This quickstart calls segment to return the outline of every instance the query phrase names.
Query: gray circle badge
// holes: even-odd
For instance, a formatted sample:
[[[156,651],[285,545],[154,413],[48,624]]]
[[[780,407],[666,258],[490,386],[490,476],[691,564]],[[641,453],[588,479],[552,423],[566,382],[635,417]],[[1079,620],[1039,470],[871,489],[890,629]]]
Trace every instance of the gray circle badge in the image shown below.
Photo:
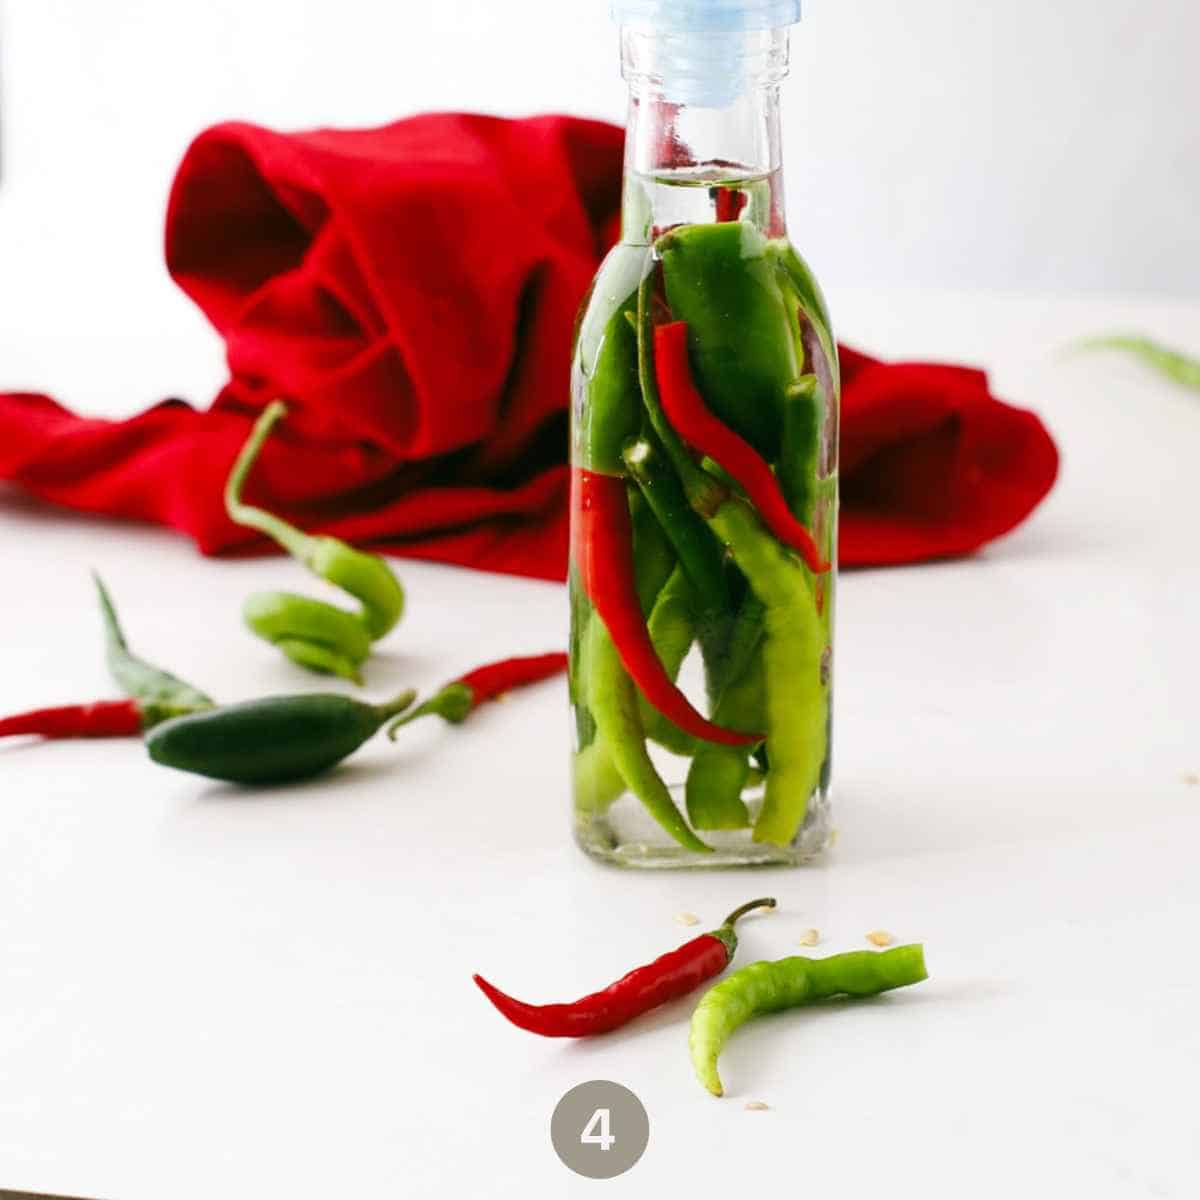
[[[556,1106],[551,1121],[551,1140],[556,1152],[564,1164],[579,1175],[599,1179],[612,1178],[629,1170],[643,1155],[649,1140],[649,1119],[643,1104],[632,1091],[620,1084],[606,1080],[593,1080],[578,1085],[566,1092]]]

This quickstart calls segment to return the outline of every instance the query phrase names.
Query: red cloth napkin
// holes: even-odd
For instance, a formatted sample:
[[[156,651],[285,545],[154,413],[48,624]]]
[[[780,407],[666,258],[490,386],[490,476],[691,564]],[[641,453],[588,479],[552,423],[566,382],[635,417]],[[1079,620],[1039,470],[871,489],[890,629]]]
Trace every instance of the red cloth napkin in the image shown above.
[[[616,238],[623,133],[604,123],[555,116],[518,120],[435,113],[375,129],[282,134],[238,122],[209,129],[190,146],[174,182],[165,242],[170,272],[226,339],[231,379],[207,411],[171,399],[126,422],[85,419],[41,395],[0,394],[0,476],[43,498],[75,509],[166,524],[188,533],[205,553],[267,547],[256,535],[229,522],[221,505],[224,478],[258,411],[276,395],[289,399],[292,413],[266,447],[248,494],[306,528],[402,554],[529,576],[562,579],[567,549],[566,415],[571,334],[577,307],[606,248]],[[1036,416],[993,399],[982,372],[955,367],[881,363],[843,348],[843,502],[840,552],[844,565],[894,563],[968,552],[1017,525],[1050,489],[1058,467],[1055,446]]]

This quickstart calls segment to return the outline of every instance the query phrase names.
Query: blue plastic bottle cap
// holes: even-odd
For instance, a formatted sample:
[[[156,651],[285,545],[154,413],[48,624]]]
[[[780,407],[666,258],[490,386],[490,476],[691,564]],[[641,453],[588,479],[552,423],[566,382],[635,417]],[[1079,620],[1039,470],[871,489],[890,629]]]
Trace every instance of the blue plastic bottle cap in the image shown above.
[[[619,25],[653,36],[662,35],[660,49],[655,64],[665,99],[685,105],[721,109],[735,103],[743,87],[747,69],[746,36],[784,28],[800,20],[800,0],[612,0],[612,15]]]
[[[618,24],[664,32],[686,32],[709,33],[763,30],[783,28],[801,20],[801,0],[612,0],[612,17]]]

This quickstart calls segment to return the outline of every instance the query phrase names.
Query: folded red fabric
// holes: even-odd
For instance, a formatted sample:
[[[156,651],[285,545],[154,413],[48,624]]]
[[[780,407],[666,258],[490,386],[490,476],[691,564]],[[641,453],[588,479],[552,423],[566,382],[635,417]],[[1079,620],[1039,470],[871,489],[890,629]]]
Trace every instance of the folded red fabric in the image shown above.
[[[128,421],[83,419],[42,395],[0,394],[0,475],[38,496],[80,510],[166,524],[189,534],[205,554],[268,547],[255,535],[228,522],[222,506],[223,480],[258,411],[276,395],[289,399],[292,414],[265,449],[249,493],[305,527],[401,554],[550,579],[564,577],[567,545],[566,409],[571,333],[576,309],[618,227],[623,133],[607,123],[553,116],[521,120],[433,113],[374,129],[283,134],[237,122],[202,133],[184,157],[171,195],[166,234],[168,268],[226,340],[231,380],[205,412],[171,399]],[[1052,485],[1058,464],[1054,444],[1037,417],[991,398],[983,373],[958,367],[881,363],[844,348],[842,563],[883,564],[965,553],[1019,524]]]

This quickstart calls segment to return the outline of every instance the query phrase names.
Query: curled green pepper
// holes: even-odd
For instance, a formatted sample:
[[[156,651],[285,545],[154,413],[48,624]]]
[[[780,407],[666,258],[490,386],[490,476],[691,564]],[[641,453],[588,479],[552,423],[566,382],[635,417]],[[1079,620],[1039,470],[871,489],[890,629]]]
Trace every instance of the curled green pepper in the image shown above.
[[[241,500],[244,483],[274,425],[286,414],[286,405],[276,400],[264,410],[234,464],[226,485],[225,506],[231,520],[268,535],[315,574],[360,600],[360,612],[351,614],[332,605],[286,592],[268,592],[251,597],[242,613],[252,631],[280,648],[291,660],[307,668],[361,682],[360,667],[369,655],[370,645],[391,630],[403,616],[404,590],[388,564],[379,556],[359,551],[336,537],[308,535],[276,515]]]

